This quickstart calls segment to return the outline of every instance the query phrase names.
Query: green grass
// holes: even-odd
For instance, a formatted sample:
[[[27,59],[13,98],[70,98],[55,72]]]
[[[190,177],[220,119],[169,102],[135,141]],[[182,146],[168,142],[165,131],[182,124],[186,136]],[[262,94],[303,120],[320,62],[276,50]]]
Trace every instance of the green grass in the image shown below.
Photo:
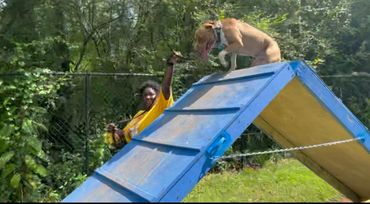
[[[224,171],[216,174],[209,174],[204,177],[187,197],[182,201],[187,202],[285,202],[333,202],[338,201],[344,196],[336,190],[298,161],[294,159],[284,159],[276,163],[270,162],[266,163],[263,168],[255,170],[247,168],[239,172]]]

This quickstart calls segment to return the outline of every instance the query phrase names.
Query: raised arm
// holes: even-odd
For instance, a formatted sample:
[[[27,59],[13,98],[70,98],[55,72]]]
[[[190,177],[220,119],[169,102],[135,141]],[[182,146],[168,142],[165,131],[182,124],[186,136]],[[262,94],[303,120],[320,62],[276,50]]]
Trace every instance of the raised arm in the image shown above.
[[[162,84],[162,91],[165,98],[165,99],[169,99],[171,92],[172,87],[171,89],[173,79],[174,65],[181,56],[181,53],[175,52],[173,52],[169,58],[167,60],[167,69],[166,69],[164,78]]]

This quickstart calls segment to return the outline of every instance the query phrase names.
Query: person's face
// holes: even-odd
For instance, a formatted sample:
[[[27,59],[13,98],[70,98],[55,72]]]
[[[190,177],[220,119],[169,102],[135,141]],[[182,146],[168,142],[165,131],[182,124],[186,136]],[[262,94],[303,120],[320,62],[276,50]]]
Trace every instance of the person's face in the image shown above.
[[[149,110],[152,106],[153,105],[157,95],[155,91],[152,87],[146,87],[143,92],[143,99],[145,104],[146,110]]]

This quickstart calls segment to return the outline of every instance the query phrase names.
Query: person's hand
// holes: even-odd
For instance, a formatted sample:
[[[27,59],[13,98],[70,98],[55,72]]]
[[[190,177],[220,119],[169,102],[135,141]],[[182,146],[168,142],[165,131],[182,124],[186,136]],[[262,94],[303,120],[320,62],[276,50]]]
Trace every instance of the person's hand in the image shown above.
[[[108,124],[107,128],[107,132],[108,132],[112,133],[115,132],[116,128],[115,124],[113,123],[109,123],[111,124]]]
[[[176,64],[179,59],[184,57],[182,56],[181,52],[173,50],[171,54],[168,58],[167,61],[167,65],[171,66],[172,65]]]

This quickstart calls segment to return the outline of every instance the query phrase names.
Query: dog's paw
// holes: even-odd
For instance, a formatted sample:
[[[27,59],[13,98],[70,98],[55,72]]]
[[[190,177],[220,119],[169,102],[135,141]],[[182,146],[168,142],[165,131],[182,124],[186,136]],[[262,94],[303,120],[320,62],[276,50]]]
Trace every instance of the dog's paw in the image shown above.
[[[230,72],[235,71],[235,67],[229,67],[231,68],[227,71]]]
[[[229,63],[228,62],[224,60],[220,60],[220,64],[221,62],[222,66],[227,67],[229,66]]]

